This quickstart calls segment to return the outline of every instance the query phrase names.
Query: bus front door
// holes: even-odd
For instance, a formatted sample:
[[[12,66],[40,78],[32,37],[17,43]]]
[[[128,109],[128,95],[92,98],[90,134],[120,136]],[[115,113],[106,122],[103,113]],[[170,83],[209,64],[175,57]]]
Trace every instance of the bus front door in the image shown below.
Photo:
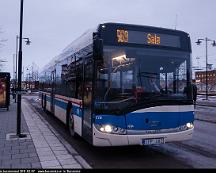
[[[85,59],[84,68],[84,77],[83,94],[83,117],[82,130],[82,134],[83,138],[87,140],[88,142],[92,143],[92,125],[91,121],[92,117],[92,108],[91,110],[92,102],[92,89],[93,69],[93,60],[92,60],[88,58]]]
[[[55,108],[55,104],[54,100],[55,94],[54,95],[55,89],[55,71],[52,71],[51,76],[52,83],[51,88],[51,100],[50,107],[51,113],[53,113],[54,115],[55,111],[54,113]]]

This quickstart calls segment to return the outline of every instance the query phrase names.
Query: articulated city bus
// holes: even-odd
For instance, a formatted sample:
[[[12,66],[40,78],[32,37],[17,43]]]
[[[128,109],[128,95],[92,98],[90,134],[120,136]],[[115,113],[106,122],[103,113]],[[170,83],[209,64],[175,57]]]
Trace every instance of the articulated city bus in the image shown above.
[[[105,23],[99,25],[96,29],[88,31],[73,42],[67,47],[47,65],[45,67],[40,76],[40,90],[41,104],[43,109],[50,112],[60,120],[67,125],[72,136],[79,135],[95,146],[147,145],[160,144],[176,141],[181,141],[191,139],[193,134],[194,110],[191,85],[191,47],[189,34],[181,31],[167,29],[147,26],[113,23]]]

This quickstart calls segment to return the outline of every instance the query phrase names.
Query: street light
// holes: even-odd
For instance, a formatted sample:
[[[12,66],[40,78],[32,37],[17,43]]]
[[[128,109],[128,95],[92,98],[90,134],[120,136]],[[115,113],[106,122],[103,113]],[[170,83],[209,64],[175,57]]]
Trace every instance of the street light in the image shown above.
[[[16,61],[15,74],[15,86],[17,86],[17,73],[18,75],[17,70],[17,64],[18,60],[17,62],[18,56],[18,52],[17,54],[18,50],[18,42],[20,37],[17,35],[16,36]],[[22,38],[24,41],[25,39],[26,45],[30,45],[31,43],[30,39],[28,38]],[[15,98],[15,104],[16,102],[16,96]]]
[[[214,40],[212,40],[206,37],[205,39],[198,39],[196,43],[198,45],[199,45],[203,42],[201,41],[205,41],[206,45],[206,100],[208,100],[208,64],[209,66],[208,61],[208,42],[212,42],[212,45],[213,47],[216,46],[216,41]]]
[[[18,94],[17,101],[17,135],[19,138],[23,138],[27,136],[23,134],[21,134],[21,91],[22,87],[21,89],[22,79],[22,40],[27,38],[22,38],[23,24],[23,4],[24,0],[21,0],[20,7],[20,30],[19,41],[19,45],[18,62],[18,90],[17,88],[18,93],[16,94]],[[26,42],[26,43],[30,44],[30,42],[28,38]]]
[[[28,88],[27,86],[26,89],[30,90],[30,72],[29,68],[26,68],[27,72],[26,76],[27,75],[26,79],[27,83]]]
[[[20,36],[16,35],[16,71],[15,69],[16,73],[16,81],[17,79],[17,62],[18,52],[17,54],[18,50],[18,45],[19,37]],[[30,39],[28,38],[22,38],[24,41],[25,39],[26,45],[30,45],[31,43]]]

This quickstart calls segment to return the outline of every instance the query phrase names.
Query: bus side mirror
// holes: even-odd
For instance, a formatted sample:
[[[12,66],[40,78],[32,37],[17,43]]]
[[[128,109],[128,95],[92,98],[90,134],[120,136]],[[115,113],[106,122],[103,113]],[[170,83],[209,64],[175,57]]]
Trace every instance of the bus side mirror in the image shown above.
[[[103,40],[98,38],[95,38],[93,41],[93,55],[95,60],[102,60],[103,58]]]

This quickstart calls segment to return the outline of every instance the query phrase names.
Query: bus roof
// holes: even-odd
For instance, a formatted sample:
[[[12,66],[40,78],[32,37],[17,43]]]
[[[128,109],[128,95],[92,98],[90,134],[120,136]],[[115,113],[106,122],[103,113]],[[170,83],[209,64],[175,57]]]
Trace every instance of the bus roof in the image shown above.
[[[45,65],[41,71],[42,72],[47,70],[51,71],[53,70],[56,63],[60,63],[61,62],[63,63],[64,60],[68,58],[72,55],[81,50],[89,45],[91,45],[93,42],[93,32],[98,32],[100,36],[102,32],[104,27],[114,30],[117,28],[125,28],[129,30],[140,31],[147,30],[149,31],[160,32],[168,34],[174,34],[179,35],[186,38],[189,38],[189,34],[183,31],[158,27],[149,26],[132,24],[116,23],[108,22],[110,23],[105,23],[99,24],[96,28],[90,29],[88,30],[79,37],[69,44],[60,54],[56,56],[46,65]],[[192,49],[190,47],[190,45],[188,49]],[[107,36],[108,38],[110,37],[108,36]]]
[[[135,29],[142,30],[144,29],[151,30],[164,31],[172,33],[172,32],[175,33],[184,34],[188,36],[189,34],[187,32],[179,30],[160,27],[150,26],[144,25],[132,24],[118,23],[109,22],[101,24],[98,26],[100,27],[104,26],[102,25],[113,27],[113,26],[125,28],[131,28],[137,30]]]
[[[53,58],[52,59],[48,64],[43,67],[42,72],[47,69],[52,70],[52,69],[56,63],[63,61],[69,57],[73,54],[84,48],[89,45],[93,43],[92,34],[97,30],[95,29],[90,29],[85,32],[79,37],[72,42],[64,49],[63,49],[61,53]]]

